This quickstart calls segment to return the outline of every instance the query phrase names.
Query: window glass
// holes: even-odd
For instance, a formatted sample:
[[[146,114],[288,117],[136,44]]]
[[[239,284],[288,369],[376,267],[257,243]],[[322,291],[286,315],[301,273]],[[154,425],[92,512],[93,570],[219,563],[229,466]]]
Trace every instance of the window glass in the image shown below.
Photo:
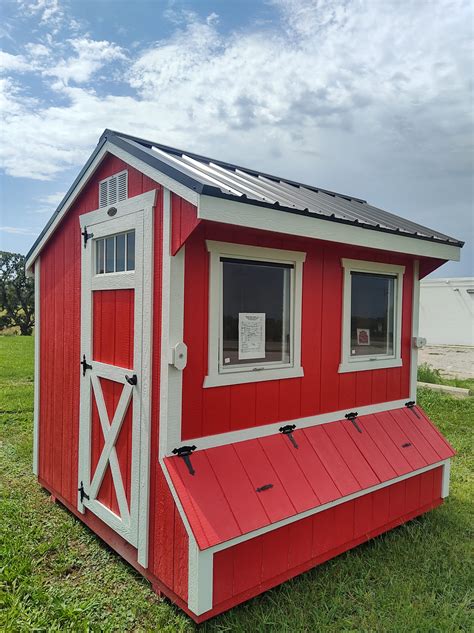
[[[223,271],[222,350],[222,365],[224,369],[235,365],[271,363],[288,364],[291,358],[290,341],[290,296],[291,273],[293,266],[284,264],[277,264],[241,259],[221,258]]]
[[[125,241],[126,237],[125,234],[120,234],[116,236],[116,272],[120,272],[125,270]]]
[[[122,233],[95,240],[96,258],[95,270],[96,274],[132,271],[135,269],[135,231],[133,230],[126,233]]]
[[[104,273],[104,239],[100,239],[96,241],[96,273],[99,274]]]
[[[135,270],[135,231],[130,231],[132,232],[127,233],[127,270]]]
[[[396,278],[392,276],[357,272],[351,272],[351,344],[350,353],[351,357],[382,355],[394,355],[394,298],[396,290]]]
[[[115,260],[114,262],[115,254],[115,237],[108,237],[105,241],[106,254],[105,261],[105,273],[115,272]]]

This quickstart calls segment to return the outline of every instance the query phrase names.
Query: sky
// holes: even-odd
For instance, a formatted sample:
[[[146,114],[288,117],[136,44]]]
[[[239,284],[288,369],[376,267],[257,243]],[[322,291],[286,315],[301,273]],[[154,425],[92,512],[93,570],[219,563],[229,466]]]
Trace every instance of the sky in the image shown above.
[[[365,199],[379,207],[466,241],[460,263],[448,262],[434,276],[474,276],[474,239],[473,2],[461,0],[255,0],[0,0],[0,249],[26,253],[93,150],[103,129],[109,128]]]

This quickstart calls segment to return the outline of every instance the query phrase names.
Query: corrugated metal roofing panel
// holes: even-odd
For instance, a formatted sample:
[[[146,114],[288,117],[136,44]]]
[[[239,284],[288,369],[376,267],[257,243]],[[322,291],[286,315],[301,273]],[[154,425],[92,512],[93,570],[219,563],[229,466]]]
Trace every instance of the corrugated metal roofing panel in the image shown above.
[[[200,549],[204,549],[323,505],[372,488],[452,457],[455,452],[419,407],[412,410],[404,408],[360,417],[358,421],[361,433],[347,420],[294,430],[293,436],[297,449],[283,433],[204,450],[197,450],[189,456],[195,473],[191,475],[182,456],[166,457],[164,461]]]
[[[353,223],[365,227],[404,234],[409,236],[440,241],[458,245],[463,245],[461,241],[373,206],[361,199],[262,173],[249,169],[140,139],[108,131],[111,140],[118,137],[133,147],[160,161],[162,167],[167,166],[196,181],[196,185],[212,187],[212,195],[231,196],[235,199],[248,203],[254,201],[260,204],[266,204],[282,209],[295,210],[328,219]]]

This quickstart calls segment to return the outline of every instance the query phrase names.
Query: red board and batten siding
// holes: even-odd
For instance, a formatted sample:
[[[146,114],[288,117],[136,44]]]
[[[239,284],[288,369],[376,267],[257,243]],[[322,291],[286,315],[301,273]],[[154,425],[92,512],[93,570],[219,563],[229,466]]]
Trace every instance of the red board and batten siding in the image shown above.
[[[410,349],[412,310],[413,262],[411,257],[350,246],[283,236],[202,221],[186,241],[185,280],[184,340],[188,347],[188,363],[183,375],[182,440],[362,406],[408,398],[410,390]],[[209,258],[205,243],[207,239],[283,249],[306,251],[307,255],[303,269],[302,331],[302,363],[305,377],[220,387],[202,388],[207,371],[208,355],[208,310]],[[342,257],[404,265],[402,324],[402,367],[339,374],[338,369],[341,358],[341,330],[343,283]]]
[[[442,467],[421,474],[275,530],[214,554],[213,585],[213,611],[204,615],[208,618],[275,586],[340,554],[441,504]]]
[[[84,515],[77,513],[77,493],[80,372],[80,289],[82,244],[78,216],[98,208],[98,181],[128,168],[128,186],[129,198],[160,187],[157,183],[114,156],[107,156],[80,195],[44,248],[41,254],[40,297],[41,321],[40,329],[41,345],[39,440],[39,482],[129,562],[137,568],[136,550],[90,512]],[[187,601],[187,535],[163,476],[157,459],[152,459],[150,483],[150,545],[148,570],[139,569],[158,587],[169,590],[180,599]],[[161,316],[162,222],[162,191],[158,192],[154,223],[154,278],[151,454],[156,456],[158,452],[159,388],[160,372]],[[166,511],[166,525],[155,520],[157,512],[162,519]],[[106,353],[97,340],[96,350],[99,355]],[[101,306],[101,310],[114,311],[114,305]],[[125,348],[122,352],[126,357],[130,352]],[[127,367],[127,358],[121,360]]]

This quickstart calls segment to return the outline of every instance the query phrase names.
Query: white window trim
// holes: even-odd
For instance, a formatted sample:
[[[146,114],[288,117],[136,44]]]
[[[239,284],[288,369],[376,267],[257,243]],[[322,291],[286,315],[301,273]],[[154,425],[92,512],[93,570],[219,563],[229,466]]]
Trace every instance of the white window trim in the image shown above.
[[[339,368],[339,373],[343,373],[397,367],[402,366],[401,349],[402,307],[403,295],[403,277],[405,270],[405,266],[359,260],[347,259],[343,258],[341,262],[344,269],[342,328],[341,362]],[[396,301],[394,309],[394,355],[375,357],[369,359],[362,357],[351,357],[350,352],[351,346],[350,342],[351,304],[351,272],[383,274],[396,276],[397,280]]]
[[[207,249],[210,254],[208,355],[208,374],[205,378],[203,387],[210,387],[249,383],[298,377],[302,377],[304,373],[301,364],[301,330],[302,308],[302,269],[306,256],[306,252],[292,251],[206,240]],[[293,279],[293,290],[291,300],[292,323],[290,332],[293,343],[292,363],[278,366],[255,364],[259,371],[254,371],[252,365],[237,367],[222,371],[219,366],[219,344],[221,329],[221,312],[222,308],[221,293],[222,282],[220,257],[232,257],[290,264],[294,266]]]

